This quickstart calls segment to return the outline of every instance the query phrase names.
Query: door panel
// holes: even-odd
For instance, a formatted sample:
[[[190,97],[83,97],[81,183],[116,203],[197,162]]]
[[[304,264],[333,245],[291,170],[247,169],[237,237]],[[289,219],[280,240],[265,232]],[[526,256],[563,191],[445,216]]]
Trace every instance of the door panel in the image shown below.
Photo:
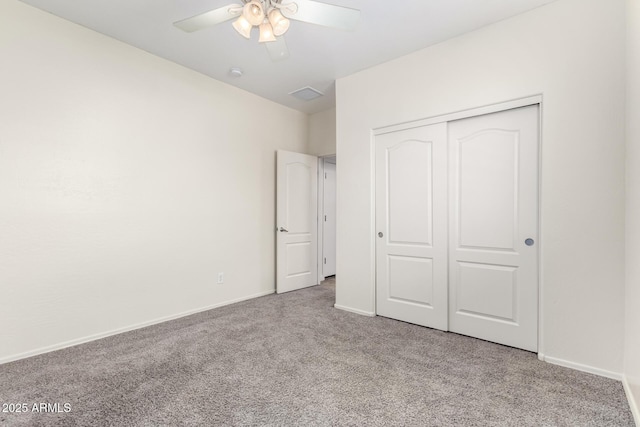
[[[311,246],[310,242],[301,242],[299,243],[289,243],[286,245],[287,271],[287,277],[293,277],[295,276],[309,274],[312,268],[310,256],[311,256]]]
[[[277,155],[277,255],[276,289],[278,293],[299,289],[317,284],[317,157],[278,150]]]
[[[286,191],[285,195],[286,201],[286,214],[285,219],[289,232],[293,234],[298,233],[305,233],[309,232],[311,219],[311,196],[310,185],[311,185],[313,169],[311,165],[303,163],[300,161],[294,161],[285,164],[286,176]]]
[[[434,204],[434,200],[447,200],[447,174],[446,123],[395,132],[377,136],[375,141],[376,157],[376,231],[382,234],[376,238],[377,269],[376,274],[376,314],[425,326],[447,330],[447,203]]]
[[[457,193],[459,210],[459,246],[504,250],[514,250],[517,215],[518,139],[518,132],[491,129],[481,131],[459,140],[459,189]],[[489,199],[493,203],[486,203]]]
[[[458,312],[493,319],[499,319],[510,322],[515,322],[517,303],[516,267],[458,262],[458,279],[459,277],[457,300]]]
[[[537,246],[526,246],[525,240],[530,238],[537,242],[538,232],[538,106],[531,106],[450,122],[449,126],[450,190],[449,196],[451,217],[450,222],[449,326],[451,331],[533,351],[537,350],[538,300]]]
[[[432,150],[433,141],[408,140],[387,149],[388,189],[389,204],[388,209],[388,233],[390,242],[400,244],[416,244],[430,246],[432,245],[432,180],[431,174],[433,161]],[[422,220],[416,220],[419,216]]]
[[[389,299],[393,301],[403,301],[432,307],[433,295],[433,260],[428,258],[393,256],[388,256],[389,286]]]

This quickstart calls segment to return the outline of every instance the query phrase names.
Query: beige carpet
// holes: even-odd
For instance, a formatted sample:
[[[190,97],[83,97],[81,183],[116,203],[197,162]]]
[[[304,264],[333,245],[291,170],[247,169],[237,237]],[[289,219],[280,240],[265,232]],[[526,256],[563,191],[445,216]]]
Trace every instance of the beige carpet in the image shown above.
[[[242,425],[269,426],[405,426],[633,426],[632,417],[619,382],[540,362],[532,353],[383,318],[368,318],[333,309],[334,287],[329,283],[304,290],[260,298],[44,355],[0,366],[0,404],[26,404],[28,411],[23,413],[0,412],[0,425],[128,426],[189,425],[227,426]],[[41,408],[63,412],[34,412],[33,404],[51,404]]]

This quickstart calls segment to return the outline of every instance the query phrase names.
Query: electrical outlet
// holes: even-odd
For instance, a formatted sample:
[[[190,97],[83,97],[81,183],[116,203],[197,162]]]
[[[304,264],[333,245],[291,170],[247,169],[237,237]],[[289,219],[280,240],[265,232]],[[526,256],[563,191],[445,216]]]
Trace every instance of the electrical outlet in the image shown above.
[[[219,272],[217,278],[217,284],[223,284],[224,282],[224,274],[223,272]]]

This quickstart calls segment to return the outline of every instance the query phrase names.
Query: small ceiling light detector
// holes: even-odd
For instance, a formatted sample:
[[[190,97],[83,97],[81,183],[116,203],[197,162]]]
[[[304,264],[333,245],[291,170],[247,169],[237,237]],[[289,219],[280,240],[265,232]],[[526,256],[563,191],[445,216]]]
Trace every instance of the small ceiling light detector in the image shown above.
[[[237,67],[232,67],[231,69],[230,67],[229,74],[233,77],[238,78],[242,76],[243,75],[243,71],[241,68]]]

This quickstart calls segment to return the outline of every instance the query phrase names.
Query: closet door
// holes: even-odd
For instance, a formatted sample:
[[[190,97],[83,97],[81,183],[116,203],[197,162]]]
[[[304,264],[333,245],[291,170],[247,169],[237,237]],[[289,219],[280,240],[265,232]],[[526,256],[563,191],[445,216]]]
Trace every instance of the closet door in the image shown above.
[[[447,330],[447,132],[446,123],[438,124],[378,135],[375,140],[376,160],[376,300],[376,310],[379,315],[420,325]]]
[[[454,332],[537,352],[538,293],[538,106],[531,106],[455,121],[449,123],[450,192],[449,289],[449,329]]]

